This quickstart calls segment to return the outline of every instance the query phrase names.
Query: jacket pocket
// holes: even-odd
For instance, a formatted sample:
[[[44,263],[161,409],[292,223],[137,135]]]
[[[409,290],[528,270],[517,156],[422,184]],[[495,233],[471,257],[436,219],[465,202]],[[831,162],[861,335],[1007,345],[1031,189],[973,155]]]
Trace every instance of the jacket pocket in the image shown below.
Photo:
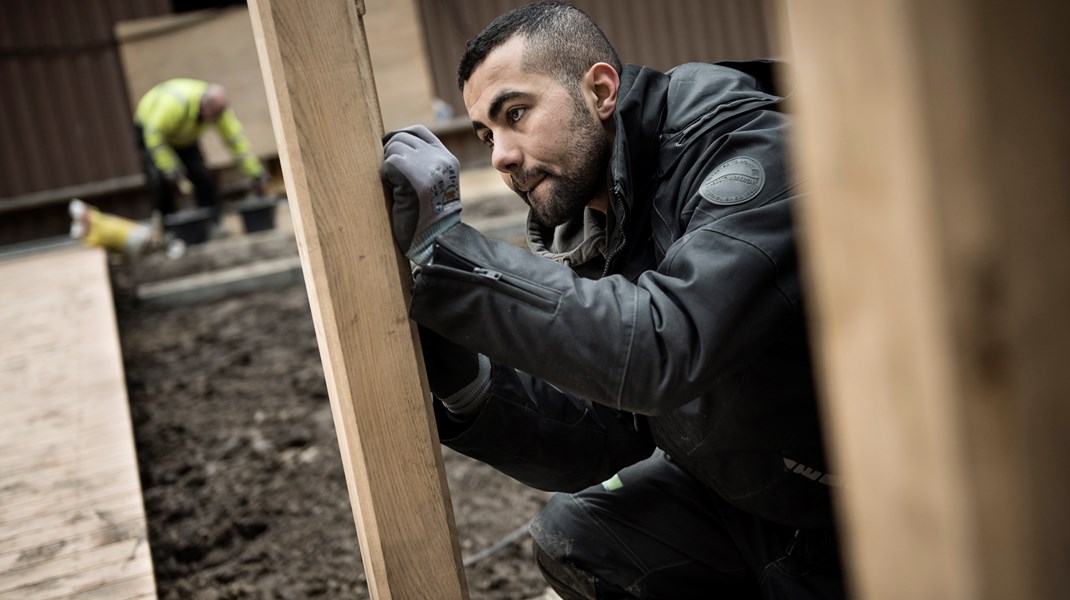
[[[426,275],[461,279],[480,285],[484,285],[493,291],[502,293],[522,303],[552,315],[556,313],[561,301],[562,293],[557,290],[510,273],[476,265],[458,254],[440,245],[436,245],[434,263],[420,269]]]

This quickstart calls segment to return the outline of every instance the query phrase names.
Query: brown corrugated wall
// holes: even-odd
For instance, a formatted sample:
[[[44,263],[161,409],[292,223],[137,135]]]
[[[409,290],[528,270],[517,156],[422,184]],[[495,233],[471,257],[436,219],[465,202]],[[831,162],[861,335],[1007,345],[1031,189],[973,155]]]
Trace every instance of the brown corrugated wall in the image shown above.
[[[689,61],[712,61],[781,56],[772,22],[772,0],[574,0],[573,4],[588,13],[603,29],[623,61],[664,69]],[[463,114],[463,104],[456,83],[457,62],[467,41],[498,15],[528,2],[524,0],[419,0],[426,34],[435,93],[452,105],[459,114]]]
[[[113,32],[114,22],[172,12],[169,0],[3,0],[0,4],[0,157],[0,199],[35,192],[140,173],[130,126],[130,109]]]
[[[63,234],[69,225],[64,199],[76,189],[108,188],[113,191],[99,201],[101,208],[132,217],[145,217],[139,190],[130,189],[128,184],[109,186],[107,182],[121,182],[141,174],[131,129],[131,110],[113,31],[114,22],[171,13],[170,0],[0,0],[0,245]]]

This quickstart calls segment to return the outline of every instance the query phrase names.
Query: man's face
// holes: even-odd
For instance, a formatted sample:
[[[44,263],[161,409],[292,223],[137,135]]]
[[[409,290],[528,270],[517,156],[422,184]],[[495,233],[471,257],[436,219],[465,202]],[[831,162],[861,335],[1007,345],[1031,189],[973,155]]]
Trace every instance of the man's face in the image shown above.
[[[556,226],[579,214],[585,206],[605,191],[610,139],[602,123],[586,104],[578,89],[573,94],[555,79],[545,74],[528,72],[521,69],[524,39],[514,38],[491,52],[466,82],[463,94],[466,107],[478,137],[492,148],[492,163],[508,186],[530,206],[536,218],[545,225]]]

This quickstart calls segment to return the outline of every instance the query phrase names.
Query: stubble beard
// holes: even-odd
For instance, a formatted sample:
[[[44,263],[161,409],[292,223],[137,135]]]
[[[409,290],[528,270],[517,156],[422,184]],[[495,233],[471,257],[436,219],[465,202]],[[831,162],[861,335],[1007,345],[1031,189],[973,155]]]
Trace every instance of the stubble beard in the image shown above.
[[[569,125],[571,131],[561,163],[563,167],[562,174],[552,175],[539,168],[534,169],[532,173],[524,173],[520,180],[531,181],[543,176],[539,191],[544,200],[535,202],[526,194],[520,195],[530,207],[533,217],[544,226],[553,227],[563,224],[580,215],[605,181],[611,150],[609,137],[601,121],[589,113],[581,100],[577,98]]]

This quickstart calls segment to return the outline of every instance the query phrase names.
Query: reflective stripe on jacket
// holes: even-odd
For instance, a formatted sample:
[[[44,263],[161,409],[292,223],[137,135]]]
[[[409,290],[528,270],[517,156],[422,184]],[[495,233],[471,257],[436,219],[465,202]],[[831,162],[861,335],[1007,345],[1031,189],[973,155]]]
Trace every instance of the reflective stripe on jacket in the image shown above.
[[[205,129],[214,126],[231,153],[238,159],[240,170],[246,175],[253,178],[261,176],[265,171],[258,158],[251,151],[249,142],[242,132],[242,127],[232,109],[227,108],[214,123],[204,122],[200,116],[200,102],[208,86],[207,82],[193,79],[179,78],[162,82],[148,91],[138,103],[135,114],[135,121],[142,127],[145,145],[158,169],[171,176],[178,174],[178,159],[172,148],[183,148],[196,145]]]

